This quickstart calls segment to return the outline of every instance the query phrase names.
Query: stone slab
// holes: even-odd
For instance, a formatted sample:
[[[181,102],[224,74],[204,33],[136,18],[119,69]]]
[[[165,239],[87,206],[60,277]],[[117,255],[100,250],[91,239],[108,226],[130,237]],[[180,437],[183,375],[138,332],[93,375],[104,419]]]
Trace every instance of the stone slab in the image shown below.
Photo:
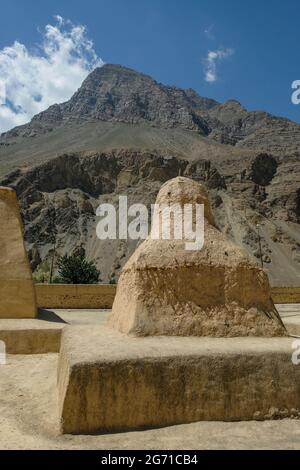
[[[86,311],[88,310],[54,310],[52,311],[40,310],[37,319],[0,319],[0,341],[4,341],[6,346],[6,352],[9,354],[35,354],[58,353],[60,349],[61,339],[61,332],[66,325],[95,324],[100,324],[104,322],[107,317],[107,312],[96,310]]]
[[[1,325],[0,336],[0,340],[5,342],[6,348],[6,352],[9,354],[24,354],[22,355],[33,354],[58,353],[60,348],[62,327],[58,327],[55,325],[38,325],[22,324],[17,328],[13,325],[9,325],[6,327]]]
[[[96,326],[78,326],[66,327],[63,332],[58,371],[59,408],[62,432],[72,434],[125,431],[203,421],[234,421],[260,419],[268,419],[277,408],[285,417],[300,411],[300,367],[292,364],[292,338],[215,338],[153,337],[139,338],[129,337],[102,325]]]

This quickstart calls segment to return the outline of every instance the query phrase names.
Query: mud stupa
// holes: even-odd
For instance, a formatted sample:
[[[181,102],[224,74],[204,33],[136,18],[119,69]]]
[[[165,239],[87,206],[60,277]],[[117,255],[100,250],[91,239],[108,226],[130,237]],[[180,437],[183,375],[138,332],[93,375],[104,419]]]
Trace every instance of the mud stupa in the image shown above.
[[[246,252],[226,238],[215,226],[207,192],[203,186],[189,178],[178,177],[163,185],[158,195],[156,203],[160,207],[190,204],[195,208],[196,203],[204,205],[204,244],[202,249],[191,251],[186,249],[186,240],[173,237],[167,240],[160,237],[154,239],[150,236],[140,245],[124,267],[120,277],[109,325],[120,332],[135,336],[199,336],[222,337],[243,337],[248,336],[265,337],[286,336],[286,330],[272,301],[267,274],[254,263]],[[156,222],[161,224],[162,217],[152,224],[152,233]]]
[[[16,194],[13,189],[5,187],[0,187],[0,220],[1,218],[0,230],[0,318],[35,318],[37,311],[35,293],[30,266],[24,245],[23,236],[23,228]]]

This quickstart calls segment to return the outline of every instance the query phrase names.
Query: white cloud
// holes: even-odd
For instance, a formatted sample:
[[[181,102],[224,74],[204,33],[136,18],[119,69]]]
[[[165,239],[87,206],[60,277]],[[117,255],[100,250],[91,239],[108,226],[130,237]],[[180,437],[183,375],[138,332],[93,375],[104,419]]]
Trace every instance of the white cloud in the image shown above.
[[[204,61],[205,80],[209,83],[214,83],[217,79],[218,78],[217,71],[217,63],[220,61],[228,58],[234,54],[234,50],[229,48],[225,49],[220,49],[216,51],[209,51],[207,57]]]
[[[29,51],[26,46],[16,41],[13,45],[0,50],[0,133],[18,125],[28,122],[32,116],[48,108],[51,104],[67,101],[79,87],[90,71],[96,67],[103,65],[103,61],[97,57],[93,43],[87,36],[85,27],[81,25],[74,25],[70,21],[66,21],[58,14],[55,18],[55,25],[46,25],[41,43],[35,52]]]

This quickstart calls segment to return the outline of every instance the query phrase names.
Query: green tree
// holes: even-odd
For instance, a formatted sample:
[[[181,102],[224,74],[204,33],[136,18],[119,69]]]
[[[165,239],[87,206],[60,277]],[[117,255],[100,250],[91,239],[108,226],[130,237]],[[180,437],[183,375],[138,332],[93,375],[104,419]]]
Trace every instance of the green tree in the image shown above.
[[[85,257],[85,253],[81,251],[81,253],[69,256],[65,255],[59,258],[57,263],[58,269],[59,277],[62,283],[69,284],[97,284],[99,281],[100,272],[95,265],[94,261],[87,261]]]

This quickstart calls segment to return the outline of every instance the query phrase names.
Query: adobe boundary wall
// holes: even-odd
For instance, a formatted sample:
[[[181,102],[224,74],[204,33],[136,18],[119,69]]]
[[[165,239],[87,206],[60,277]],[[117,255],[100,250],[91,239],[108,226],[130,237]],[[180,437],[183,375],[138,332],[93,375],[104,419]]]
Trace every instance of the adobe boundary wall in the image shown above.
[[[105,284],[89,285],[76,285],[54,284],[36,284],[35,287],[38,307],[42,308],[71,309],[111,309],[116,292],[116,285]],[[300,304],[300,287],[277,287],[272,289],[272,296],[275,304]]]
[[[300,287],[276,287],[272,288],[272,297],[275,304],[300,304]]]
[[[116,292],[116,285],[107,285],[103,284],[91,285],[76,285],[54,284],[36,284],[35,287],[38,307],[48,309],[110,309],[112,306]]]

